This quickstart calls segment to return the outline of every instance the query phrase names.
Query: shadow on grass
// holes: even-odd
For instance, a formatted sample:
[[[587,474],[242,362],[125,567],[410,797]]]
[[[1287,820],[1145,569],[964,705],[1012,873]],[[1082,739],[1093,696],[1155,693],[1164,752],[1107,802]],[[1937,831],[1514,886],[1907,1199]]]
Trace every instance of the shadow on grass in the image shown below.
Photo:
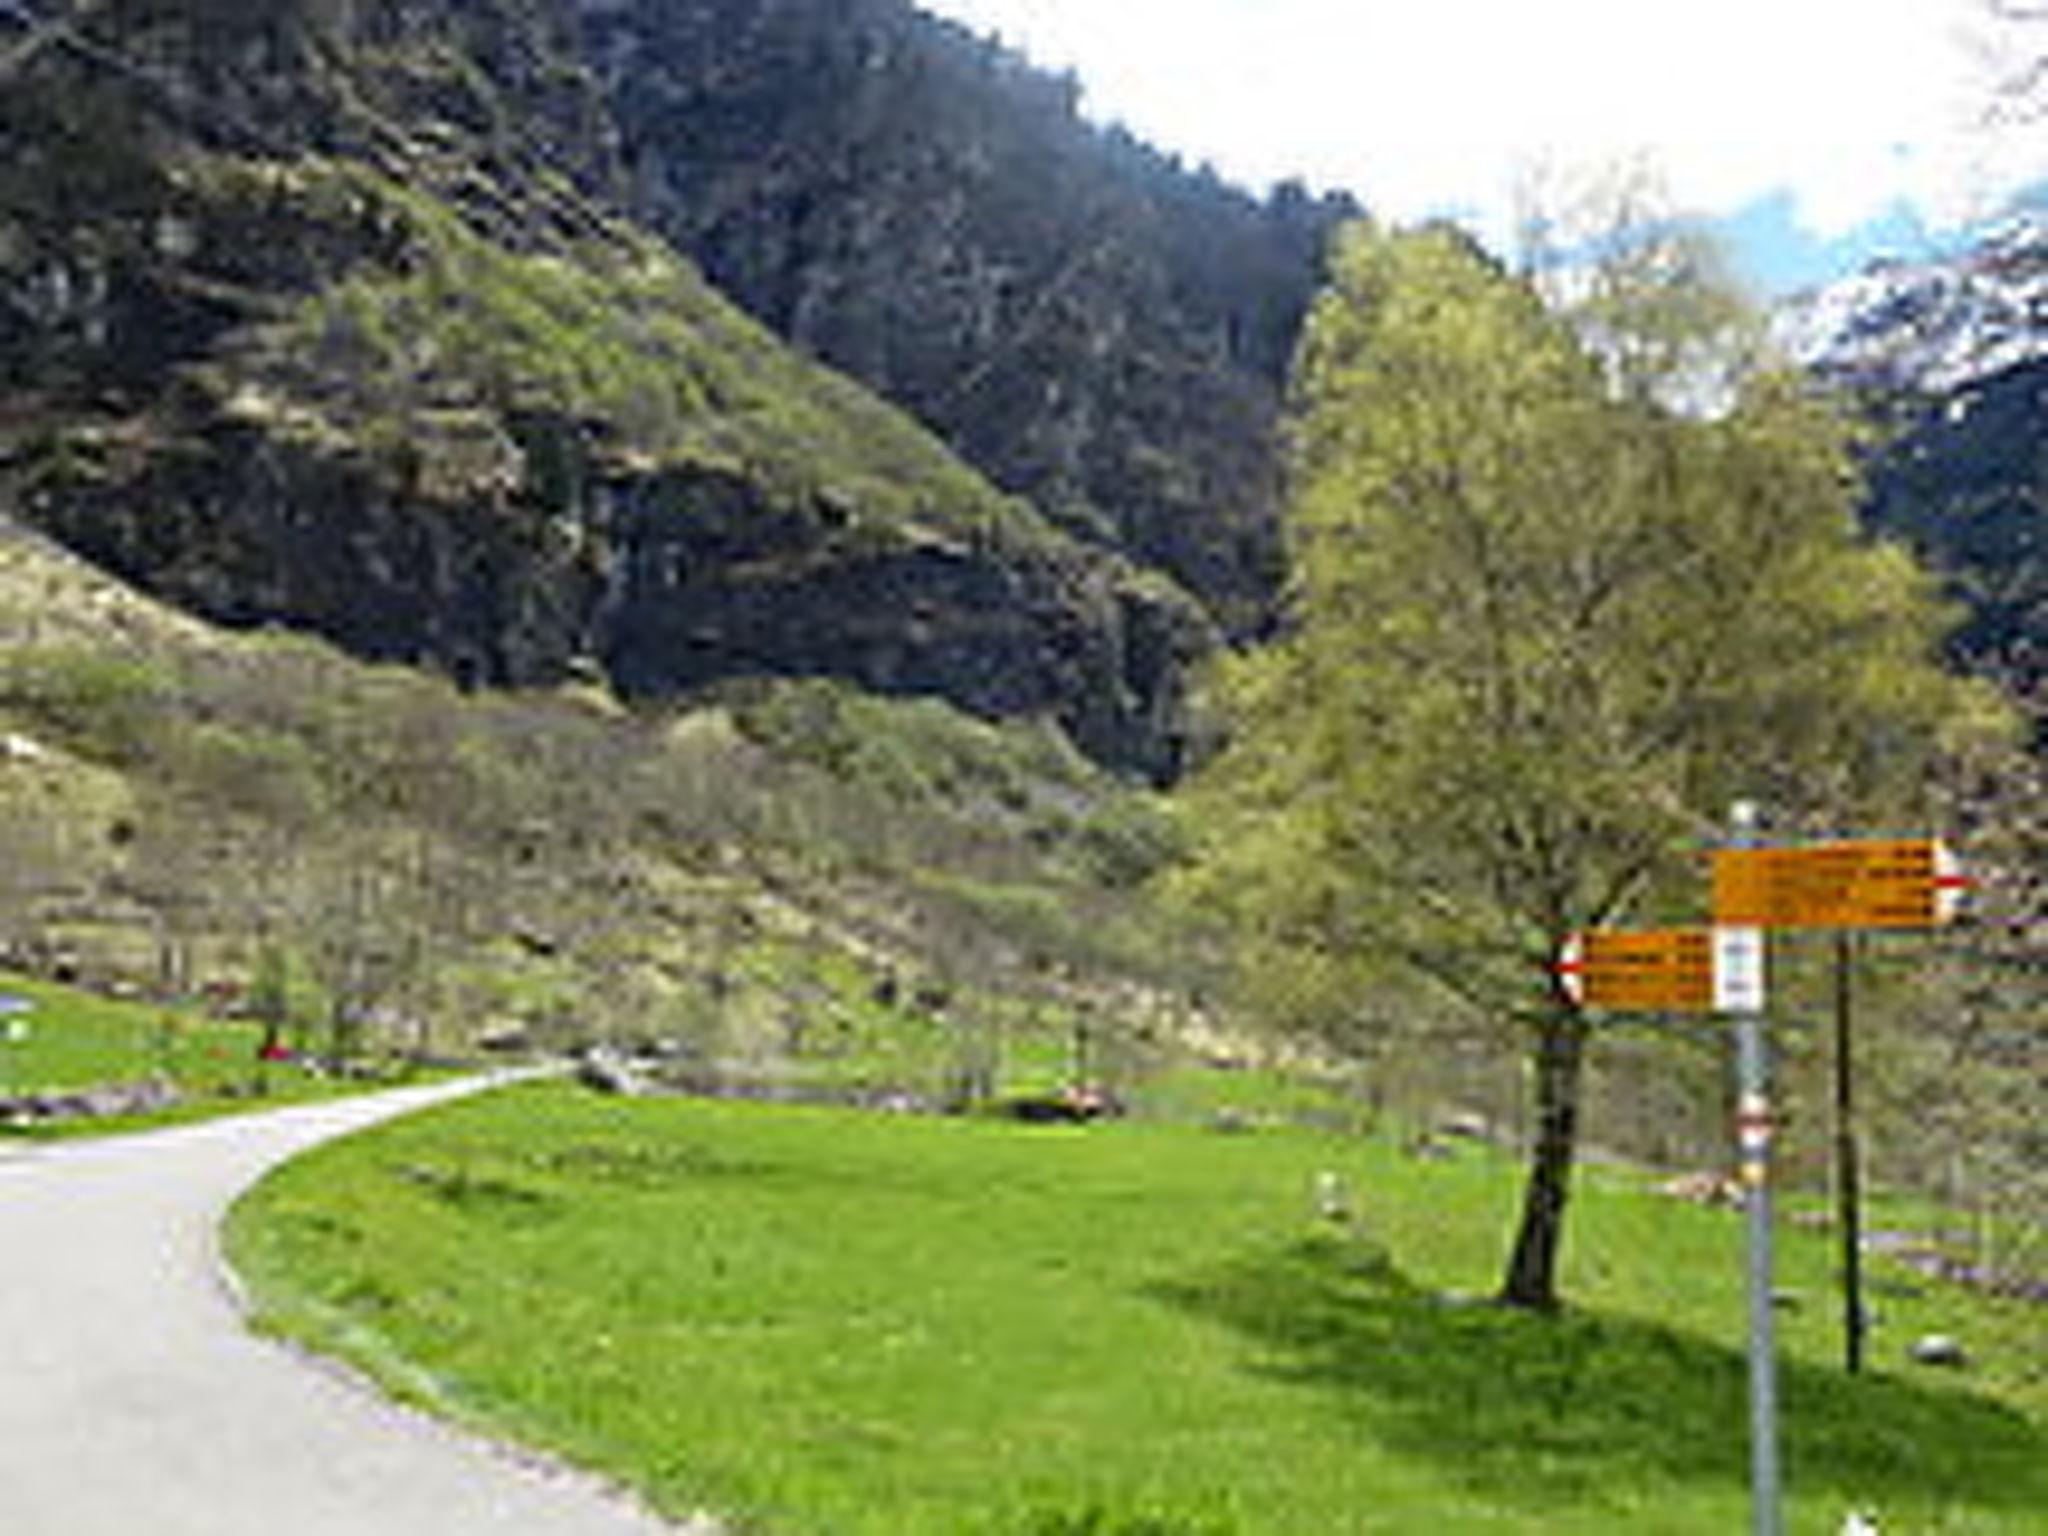
[[[1541,1508],[1615,1483],[1747,1482],[1746,1363],[1739,1351],[1631,1317],[1572,1311],[1544,1317],[1483,1304],[1451,1305],[1416,1286],[1392,1266],[1334,1238],[1322,1238],[1148,1290],[1152,1298],[1242,1332],[1268,1351],[1254,1370],[1332,1393],[1367,1433],[1396,1453],[1435,1463],[1478,1493]],[[1838,1494],[1845,1502],[1963,1504],[1990,1510],[2048,1511],[2048,1433],[2012,1409],[1946,1386],[1882,1376],[1855,1378],[1786,1360],[1781,1377],[1787,1475],[1795,1494]]]

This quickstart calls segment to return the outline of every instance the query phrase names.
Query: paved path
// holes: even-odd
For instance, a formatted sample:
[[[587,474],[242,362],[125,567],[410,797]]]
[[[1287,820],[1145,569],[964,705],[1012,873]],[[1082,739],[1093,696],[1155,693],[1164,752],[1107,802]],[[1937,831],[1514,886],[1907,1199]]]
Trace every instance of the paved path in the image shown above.
[[[101,1141],[0,1149],[0,1528],[10,1536],[599,1536],[650,1536],[672,1528],[606,1494],[587,1479],[541,1468],[387,1402],[351,1378],[246,1333],[218,1263],[214,1229],[228,1203],[267,1168],[328,1137],[479,1087],[465,1081]]]

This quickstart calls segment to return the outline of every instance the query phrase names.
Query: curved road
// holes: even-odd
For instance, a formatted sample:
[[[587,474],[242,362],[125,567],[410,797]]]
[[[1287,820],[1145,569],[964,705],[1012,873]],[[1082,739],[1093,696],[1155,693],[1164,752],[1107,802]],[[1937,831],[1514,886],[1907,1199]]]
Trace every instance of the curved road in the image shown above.
[[[353,1379],[247,1333],[219,1266],[214,1230],[228,1203],[269,1167],[322,1140],[489,1084],[474,1080],[385,1093],[141,1135],[50,1146],[0,1147],[0,1526],[11,1536],[563,1536],[652,1536],[675,1529],[607,1493],[591,1481],[487,1445],[386,1401]]]

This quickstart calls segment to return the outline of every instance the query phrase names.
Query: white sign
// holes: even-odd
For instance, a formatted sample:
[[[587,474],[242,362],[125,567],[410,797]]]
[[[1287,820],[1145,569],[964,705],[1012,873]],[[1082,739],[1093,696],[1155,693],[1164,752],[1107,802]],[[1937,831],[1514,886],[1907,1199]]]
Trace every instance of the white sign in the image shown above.
[[[1714,1007],[1717,1012],[1735,1014],[1761,1014],[1766,1008],[1765,934],[1763,929],[1752,927],[1718,927],[1713,930],[1714,952]]]

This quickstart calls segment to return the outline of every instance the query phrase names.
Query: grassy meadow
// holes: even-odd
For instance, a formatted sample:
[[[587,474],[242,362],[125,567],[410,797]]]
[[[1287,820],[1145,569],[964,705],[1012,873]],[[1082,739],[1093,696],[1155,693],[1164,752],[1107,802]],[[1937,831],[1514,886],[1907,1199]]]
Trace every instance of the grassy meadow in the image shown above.
[[[1272,1127],[1228,1135],[1200,1124],[1132,1121],[1074,1128],[680,1100],[619,1101],[543,1084],[452,1106],[325,1148],[272,1176],[231,1217],[229,1246],[268,1327],[353,1359],[403,1396],[615,1474],[670,1512],[710,1509],[745,1532],[1141,1536],[1362,1532],[1726,1532],[1746,1525],[1740,1218],[1656,1197],[1627,1169],[1586,1169],[1571,1219],[1564,1316],[1520,1316],[1473,1302],[1491,1286],[1519,1187],[1509,1162],[1484,1148],[1423,1162],[1382,1140]],[[1787,1226],[1780,1275],[1798,1305],[1783,1316],[1791,1530],[1832,1534],[1851,1507],[1876,1511],[1886,1532],[2048,1532],[2048,1324],[2039,1312],[1880,1271],[1875,1371],[1852,1381],[1836,1369],[1829,1237]],[[1905,1345],[1936,1328],[1964,1339],[1974,1365],[1952,1374],[1907,1365]],[[1349,1194],[1350,1220],[1320,1215],[1315,1192],[1334,1173]]]
[[[252,1021],[220,1019],[186,1003],[161,1004],[124,1000],[0,971],[0,995],[26,1000],[31,1009],[0,1021],[20,1025],[19,1038],[0,1038],[0,1096],[81,1090],[158,1078],[175,1088],[177,1102],[157,1112],[13,1123],[0,1116],[0,1137],[66,1138],[187,1121],[360,1090],[369,1083],[321,1078],[291,1063],[262,1063],[255,1059],[263,1028]]]

